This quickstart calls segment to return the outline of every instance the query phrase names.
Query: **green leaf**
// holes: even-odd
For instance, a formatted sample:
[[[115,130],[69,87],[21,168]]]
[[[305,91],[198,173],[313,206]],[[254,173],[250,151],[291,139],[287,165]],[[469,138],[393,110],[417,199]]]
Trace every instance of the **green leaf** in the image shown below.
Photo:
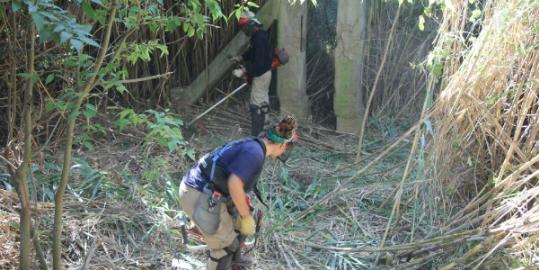
[[[62,31],[60,34],[60,43],[63,43],[68,40],[72,38],[73,36],[72,34],[68,32]]]
[[[53,31],[56,32],[60,32],[65,29],[65,26],[62,24],[58,24],[54,29]]]
[[[159,24],[158,24],[154,22],[150,22],[148,25],[148,27],[150,31],[150,32],[155,33],[159,30]]]
[[[480,9],[478,8],[474,10],[473,9],[471,16],[469,20],[472,22],[474,22],[480,17],[482,13]]]
[[[195,29],[192,27],[191,26],[188,30],[187,35],[189,37],[193,37],[193,36],[195,33]]]
[[[127,127],[130,123],[129,120],[128,120],[124,118],[121,118],[117,120],[116,123],[118,126],[120,130],[122,130]]]
[[[12,3],[11,8],[13,12],[16,12],[21,9],[22,5],[20,2],[21,1],[17,1],[16,0],[12,1]]]
[[[97,20],[97,14],[95,10],[93,8],[89,2],[85,1],[82,4],[82,8],[85,14],[91,19],[95,21]]]
[[[424,31],[425,25],[425,19],[423,15],[421,15],[419,16],[418,27],[420,31]]]
[[[238,9],[234,11],[234,14],[237,20],[239,20],[241,16],[242,12],[242,10],[240,9]]]
[[[176,31],[176,30],[181,24],[180,18],[177,16],[173,16],[169,18],[168,18],[166,23],[165,30],[168,32],[172,32]]]
[[[259,5],[258,4],[254,2],[248,1],[246,4],[248,7],[259,8]]]
[[[70,39],[70,41],[71,47],[80,52],[83,46],[83,42],[79,41],[81,40],[75,39]]]
[[[85,36],[81,36],[79,37],[80,41],[81,41],[88,45],[93,46],[97,48],[100,48],[100,45],[92,39]]]
[[[107,11],[104,9],[98,9],[96,12],[97,16],[97,20],[101,25],[105,25],[106,23]]]
[[[79,111],[77,110],[74,110],[70,111],[70,112],[68,116],[68,121],[75,121],[79,114]]]
[[[44,42],[47,41],[53,37],[54,33],[50,31],[44,29],[39,32],[39,40],[40,42]]]
[[[56,108],[57,106],[53,99],[47,99],[45,109],[46,107],[46,111],[49,112]]]
[[[31,73],[18,73],[17,76],[19,76],[25,79],[30,80],[33,85],[39,78],[37,74],[35,73],[29,74]]]
[[[198,30],[197,28],[196,35],[198,39],[203,39],[204,33],[204,32],[203,28],[199,28]]]
[[[44,27],[46,23],[45,19],[39,14],[37,13],[32,13],[32,17],[38,31],[41,31]]]
[[[122,84],[119,83],[115,85],[116,92],[117,90],[119,93],[123,93],[127,91],[127,88]]]
[[[50,74],[46,77],[45,84],[46,85],[47,85],[53,81],[54,79],[54,74]]]
[[[37,6],[35,5],[31,2],[27,2],[28,7],[28,11],[29,13],[33,13],[37,11]]]
[[[185,155],[191,159],[192,161],[196,161],[195,152],[193,149],[189,149],[185,151]]]
[[[133,109],[126,109],[122,110],[119,114],[119,117],[122,118],[126,118],[128,116],[132,114],[134,114],[134,113]]]
[[[50,12],[44,11],[39,11],[39,14],[46,18],[50,19],[51,22],[54,22],[59,21],[60,18],[65,16],[61,16],[64,14],[54,14]],[[65,23],[66,23],[66,21],[62,22]]]
[[[85,103],[85,110],[83,114],[88,118],[92,118],[97,115],[97,109],[95,105],[87,103],[86,105]]]

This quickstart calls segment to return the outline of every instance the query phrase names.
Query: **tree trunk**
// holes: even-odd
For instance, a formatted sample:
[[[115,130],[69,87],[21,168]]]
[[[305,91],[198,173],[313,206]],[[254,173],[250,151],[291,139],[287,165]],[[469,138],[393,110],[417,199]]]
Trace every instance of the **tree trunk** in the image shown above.
[[[357,133],[360,127],[360,120],[365,112],[363,100],[363,65],[365,41],[367,26],[368,4],[366,0],[339,0],[338,4],[336,37],[337,45],[334,55],[335,59],[335,90],[334,109],[337,119],[337,129],[341,131]]]
[[[32,120],[31,116],[32,112],[32,102],[33,83],[32,76],[35,75],[34,61],[35,51],[35,25],[30,22],[30,30],[28,34],[30,46],[29,50],[27,63],[28,67],[27,71],[30,76],[27,81],[27,84],[24,95],[24,147],[23,162],[17,171],[18,194],[19,194],[21,206],[20,219],[20,258],[19,256],[20,269],[31,269],[31,229],[31,217],[30,210],[29,191],[26,177],[29,171],[32,154],[32,137]]]
[[[287,1],[281,1],[277,11],[278,17],[277,31],[278,47],[284,47],[290,56],[289,62],[277,70],[277,91],[279,98],[281,112],[293,113],[298,119],[306,119],[309,115],[309,109],[308,98],[306,92],[306,39],[308,7],[307,3],[301,4],[297,3],[291,4]]]
[[[78,96],[72,111],[68,115],[67,121],[66,142],[64,153],[63,167],[59,186],[55,194],[55,210],[53,234],[53,270],[62,270],[61,255],[61,241],[63,205],[64,192],[67,185],[70,173],[72,153],[72,146],[75,126],[80,107],[83,101],[95,84],[96,78],[102,66],[108,48],[116,12],[116,5],[112,5],[114,6],[109,16],[106,32],[103,38],[101,49],[94,65],[94,69],[92,75],[84,85]]]

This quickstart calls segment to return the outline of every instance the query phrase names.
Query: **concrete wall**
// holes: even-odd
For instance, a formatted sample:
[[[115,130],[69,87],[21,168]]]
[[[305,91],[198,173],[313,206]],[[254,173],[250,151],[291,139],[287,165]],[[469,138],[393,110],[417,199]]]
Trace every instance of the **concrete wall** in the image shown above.
[[[305,120],[309,115],[309,108],[308,99],[306,93],[306,50],[307,12],[308,8],[307,3],[301,4],[297,0],[295,4],[291,4],[286,0],[278,0],[275,6],[277,19],[277,47],[284,47],[288,52],[290,56],[290,60],[286,65],[279,68],[276,73],[277,79],[277,91],[282,112],[293,113],[299,120]]]
[[[337,44],[334,55],[335,59],[335,88],[334,109],[337,119],[337,130],[355,133],[359,131],[360,126],[364,111],[363,97],[363,64],[365,40],[367,27],[367,5],[366,0],[339,0],[338,5],[336,38]]]

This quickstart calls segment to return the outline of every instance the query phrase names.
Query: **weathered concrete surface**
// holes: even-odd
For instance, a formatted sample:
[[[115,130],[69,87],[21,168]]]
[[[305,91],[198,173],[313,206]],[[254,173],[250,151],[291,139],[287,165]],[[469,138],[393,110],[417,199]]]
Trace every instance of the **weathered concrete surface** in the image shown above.
[[[305,120],[309,115],[309,109],[308,98],[306,92],[306,40],[308,3],[300,4],[299,1],[292,5],[287,1],[280,1],[275,6],[278,18],[277,25],[278,47],[283,47],[288,51],[290,58],[288,63],[277,70],[277,91],[279,98],[281,112],[291,113],[301,120]]]
[[[240,55],[247,49],[249,42],[249,37],[248,37],[240,31],[218,55],[214,58],[206,69],[198,75],[196,79],[189,85],[184,87],[173,87],[171,90],[172,99],[175,104],[190,104],[195,102],[207,91],[216,85],[224,76],[228,75],[232,67],[233,63],[228,57]],[[263,24],[265,28],[269,27],[275,19],[274,4],[278,1],[274,0],[268,0],[265,5],[261,7],[257,13],[257,17]]]
[[[355,133],[359,131],[364,111],[363,96],[363,65],[365,40],[367,27],[367,16],[368,9],[366,0],[339,0],[338,4],[337,19],[337,27],[336,31],[337,45],[334,55],[335,59],[335,86],[334,109],[337,119],[337,130]]]

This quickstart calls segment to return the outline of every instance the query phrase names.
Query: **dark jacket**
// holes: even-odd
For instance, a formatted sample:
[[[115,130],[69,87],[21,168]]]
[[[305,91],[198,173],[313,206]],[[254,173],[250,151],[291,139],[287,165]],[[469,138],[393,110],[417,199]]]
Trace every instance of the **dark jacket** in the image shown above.
[[[247,72],[250,77],[257,77],[262,75],[271,69],[272,59],[272,50],[269,41],[269,36],[267,32],[261,29],[254,33],[251,37],[249,50],[243,55],[243,59],[246,61],[246,65],[245,65]]]

